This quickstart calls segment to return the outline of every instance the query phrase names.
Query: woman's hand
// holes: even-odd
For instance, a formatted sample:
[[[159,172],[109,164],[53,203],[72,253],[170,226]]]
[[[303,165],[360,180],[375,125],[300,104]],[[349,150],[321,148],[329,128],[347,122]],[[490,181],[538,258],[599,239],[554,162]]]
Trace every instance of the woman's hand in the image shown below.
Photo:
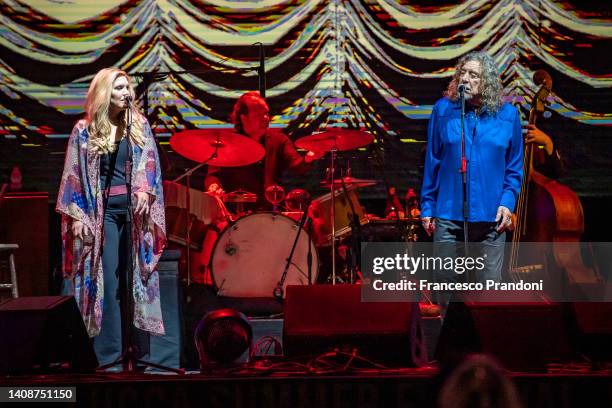
[[[89,228],[80,221],[76,220],[73,220],[71,227],[71,232],[74,238],[77,238],[83,240],[84,236],[90,234],[89,229]]]
[[[136,204],[134,212],[137,215],[148,215],[150,207],[150,197],[148,193],[144,192],[135,192],[136,200]]]

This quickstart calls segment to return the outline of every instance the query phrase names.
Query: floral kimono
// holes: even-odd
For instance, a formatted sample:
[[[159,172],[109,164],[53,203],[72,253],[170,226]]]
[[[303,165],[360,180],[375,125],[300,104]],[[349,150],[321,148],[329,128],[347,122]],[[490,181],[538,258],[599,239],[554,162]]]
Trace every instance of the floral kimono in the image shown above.
[[[64,278],[72,282],[70,290],[76,299],[90,337],[98,335],[101,327],[104,296],[103,268],[101,258],[104,237],[103,230],[104,222],[102,190],[100,183],[100,155],[87,149],[89,137],[86,120],[81,120],[74,127],[67,146],[64,168],[55,210],[62,214],[63,267]],[[161,175],[157,151],[149,124],[144,123],[144,147],[130,144],[133,150],[132,157],[131,187],[132,193],[145,192],[151,195],[151,207],[148,215],[134,215],[131,231],[132,243],[134,325],[143,330],[160,335],[164,334],[160,302],[159,277],[156,267],[166,242],[164,205]],[[71,225],[74,220],[80,221],[92,232],[83,240],[72,237]]]

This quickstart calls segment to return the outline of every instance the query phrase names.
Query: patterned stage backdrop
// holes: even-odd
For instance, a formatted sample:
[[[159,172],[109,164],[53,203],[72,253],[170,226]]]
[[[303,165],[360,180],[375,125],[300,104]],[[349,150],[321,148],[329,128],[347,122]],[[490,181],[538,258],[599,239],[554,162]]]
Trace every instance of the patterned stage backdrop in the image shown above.
[[[380,178],[403,188],[419,184],[420,151],[424,147],[426,123],[433,103],[440,97],[453,72],[456,59],[473,50],[485,50],[493,55],[501,71],[508,98],[526,114],[536,87],[531,77],[537,69],[546,69],[554,80],[549,115],[539,123],[557,142],[567,161],[568,173],[562,180],[583,195],[609,194],[612,182],[610,132],[612,122],[611,63],[612,12],[608,2],[556,1],[545,0],[399,1],[375,0],[131,0],[2,0],[0,7],[0,139],[6,147],[0,155],[2,176],[6,180],[11,167],[45,149],[57,159],[48,161],[49,173],[60,172],[63,146],[75,120],[80,117],[88,83],[100,68],[117,65],[135,76],[140,104],[148,97],[148,116],[164,149],[169,151],[168,140],[173,133],[188,128],[230,127],[226,120],[233,102],[243,91],[257,89],[260,43],[264,46],[268,99],[273,115],[273,126],[280,127],[293,139],[333,126],[365,129],[376,135],[376,143],[365,151],[351,153],[352,160],[353,176]],[[172,73],[168,75],[145,76],[154,71]],[[315,186],[318,175],[312,175],[310,184]],[[182,160],[169,152],[170,161]],[[380,186],[372,195],[383,194]]]

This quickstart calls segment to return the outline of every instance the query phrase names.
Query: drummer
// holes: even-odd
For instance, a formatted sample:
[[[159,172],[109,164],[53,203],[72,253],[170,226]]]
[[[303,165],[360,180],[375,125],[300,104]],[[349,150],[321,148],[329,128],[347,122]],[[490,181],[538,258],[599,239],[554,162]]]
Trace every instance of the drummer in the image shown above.
[[[290,139],[279,130],[269,128],[270,119],[268,105],[258,92],[252,91],[244,94],[238,99],[233,108],[230,118],[237,132],[253,139],[262,145],[266,151],[263,159],[253,164],[239,167],[220,167],[210,166],[205,181],[205,190],[217,194],[239,190],[255,193],[258,199],[257,204],[257,209],[264,209],[266,205],[264,194],[265,188],[279,183],[282,173],[287,170],[300,174],[310,169],[313,161],[321,157],[325,152],[317,153],[309,151],[303,158],[296,150]]]

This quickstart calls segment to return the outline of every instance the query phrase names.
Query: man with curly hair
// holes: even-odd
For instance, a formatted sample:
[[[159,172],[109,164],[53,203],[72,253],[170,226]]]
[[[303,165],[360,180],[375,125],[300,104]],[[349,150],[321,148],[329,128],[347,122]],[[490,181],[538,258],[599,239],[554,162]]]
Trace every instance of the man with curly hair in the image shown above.
[[[500,281],[502,268],[505,231],[511,224],[511,215],[520,190],[522,175],[523,140],[518,108],[503,102],[502,86],[499,74],[492,58],[483,52],[471,52],[459,60],[453,77],[443,97],[434,104],[428,128],[428,140],[421,197],[422,225],[428,233],[433,234],[435,243],[451,243],[464,241],[464,196],[461,170],[462,164],[461,103],[458,88],[463,87],[465,101],[464,144],[466,163],[466,188],[468,241],[481,243],[485,256],[486,267],[481,271],[477,271],[476,280],[483,282],[489,279]],[[451,270],[436,272],[436,281],[460,281],[461,275]],[[451,245],[438,245],[438,247],[454,247]]]

